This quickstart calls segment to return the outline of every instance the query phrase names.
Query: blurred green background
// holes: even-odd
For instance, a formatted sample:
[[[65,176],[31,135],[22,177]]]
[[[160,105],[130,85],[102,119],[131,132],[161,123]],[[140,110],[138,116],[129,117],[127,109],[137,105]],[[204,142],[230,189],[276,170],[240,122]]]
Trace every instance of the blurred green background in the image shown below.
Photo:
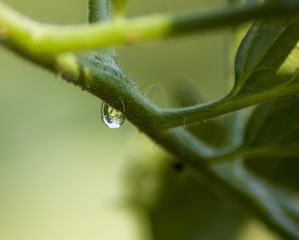
[[[170,161],[159,151],[159,147],[151,142],[127,122],[118,130],[107,129],[100,119],[100,100],[63,81],[58,77],[0,48],[0,108],[1,112],[0,137],[0,239],[9,240],[110,239],[134,240],[141,239],[176,239],[168,234],[173,230],[175,236],[182,219],[189,227],[179,229],[181,238],[177,234],[177,239],[263,239],[267,240],[276,239],[273,233],[255,220],[249,220],[239,214],[234,207],[216,197],[185,174],[177,173],[171,168]],[[228,91],[227,78],[232,68],[232,63],[228,58],[229,31],[220,31],[156,43],[117,49],[120,64],[126,74],[144,91],[150,90],[148,97],[159,104],[166,106],[167,88],[188,81],[198,87],[207,99],[216,99]],[[42,22],[57,24],[87,23],[87,0],[42,1],[34,0],[4,0],[5,3],[32,18]],[[207,0],[158,0],[144,1],[130,0],[126,11],[130,17],[161,12],[168,12],[220,5],[225,1]],[[189,200],[183,205],[175,205],[182,196]],[[192,229],[192,236],[185,231]],[[198,234],[193,231],[198,225]],[[157,235],[164,230],[166,235]],[[220,207],[215,210],[215,205]],[[199,217],[193,217],[192,213]]]

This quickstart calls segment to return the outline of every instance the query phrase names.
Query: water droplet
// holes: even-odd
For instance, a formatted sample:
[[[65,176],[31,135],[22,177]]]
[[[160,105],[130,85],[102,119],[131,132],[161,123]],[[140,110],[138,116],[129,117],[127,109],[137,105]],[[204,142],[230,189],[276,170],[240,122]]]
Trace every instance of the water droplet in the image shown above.
[[[122,125],[125,120],[125,115],[120,111],[113,108],[107,104],[103,102],[102,105],[101,113],[102,115],[102,120],[104,121],[105,125],[109,127],[110,128],[118,128]]]

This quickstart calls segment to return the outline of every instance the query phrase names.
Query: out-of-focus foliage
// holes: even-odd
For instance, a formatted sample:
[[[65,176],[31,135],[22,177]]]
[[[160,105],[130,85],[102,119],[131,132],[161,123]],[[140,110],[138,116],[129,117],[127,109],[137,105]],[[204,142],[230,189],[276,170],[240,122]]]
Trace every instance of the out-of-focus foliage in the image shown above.
[[[226,240],[269,239],[280,239],[261,225],[249,215],[235,206],[234,202],[226,200],[214,193],[212,189],[208,189],[192,176],[189,173],[188,169],[178,163],[173,165],[168,157],[148,141],[144,140],[140,142],[141,146],[137,152],[132,153],[125,178],[126,194],[126,204],[136,216],[139,228],[142,229],[143,236],[139,239],[154,240],[170,239],[177,240],[195,240],[199,239],[210,240],[217,240],[221,239]]]
[[[230,203],[221,199],[204,187],[187,173],[182,173],[175,171],[173,167],[169,164],[169,159],[163,159],[158,160],[161,166],[154,168],[140,162],[135,167],[134,172],[139,172],[131,179],[134,191],[132,201],[135,205],[135,211],[144,211],[148,223],[152,233],[152,239],[159,240],[168,239],[179,240],[183,239],[190,240],[203,239],[218,240],[216,239],[231,240],[239,235],[240,228],[245,222],[245,217],[241,215]],[[154,180],[157,185],[154,189],[147,185]],[[143,158],[144,162],[150,160]]]
[[[299,165],[299,113],[298,108],[299,100],[295,98],[293,99],[289,99],[267,103],[261,105],[255,109],[247,125],[245,134],[243,147],[250,149],[260,149],[266,152],[263,158],[258,158],[248,157],[245,164],[251,169],[263,176],[280,185],[298,190],[299,186],[299,177],[298,173]]]

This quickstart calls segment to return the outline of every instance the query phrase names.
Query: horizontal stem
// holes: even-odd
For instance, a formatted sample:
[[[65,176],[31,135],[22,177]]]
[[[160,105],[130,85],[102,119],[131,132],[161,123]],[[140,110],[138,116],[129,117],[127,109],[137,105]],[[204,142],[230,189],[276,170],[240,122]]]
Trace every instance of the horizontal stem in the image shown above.
[[[298,94],[299,89],[299,85],[286,85],[274,88],[264,92],[250,95],[242,95],[235,97],[230,94],[216,101],[210,102],[206,104],[202,104],[195,106],[177,109],[169,109],[162,112],[163,117],[160,124],[161,129],[168,129],[181,126],[185,126],[194,124],[199,123],[203,121],[211,119],[248,107],[267,101],[279,99],[279,98],[290,97],[295,94]]]
[[[39,24],[22,16],[0,3],[0,28],[6,30],[6,39],[5,43],[12,48],[22,49],[23,52],[29,52],[34,55],[55,54],[60,52],[99,48],[113,45],[130,44],[134,44],[168,38],[202,31],[234,26],[251,20],[265,18],[271,18],[299,13],[299,4],[286,4],[282,1],[277,4],[264,4],[258,3],[247,5],[236,4],[223,7],[208,11],[199,10],[190,12],[142,17],[129,20],[125,19],[109,22],[93,24],[90,26],[85,25],[77,26],[55,26],[43,24]]]
[[[290,144],[290,145],[283,146],[285,145],[279,146],[274,145],[266,146],[252,147],[248,147],[244,149],[237,149],[236,151],[220,154],[217,156],[213,156],[209,159],[209,163],[210,165],[214,165],[219,163],[232,161],[237,158],[240,157],[250,159],[262,159],[267,158],[265,159],[282,158],[287,158],[298,157],[299,155],[298,151],[299,147],[299,144]]]

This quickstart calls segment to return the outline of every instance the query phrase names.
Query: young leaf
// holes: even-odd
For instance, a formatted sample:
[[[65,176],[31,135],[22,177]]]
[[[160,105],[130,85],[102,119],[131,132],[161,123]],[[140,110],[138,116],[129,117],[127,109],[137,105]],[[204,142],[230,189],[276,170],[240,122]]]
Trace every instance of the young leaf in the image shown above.
[[[247,155],[245,162],[248,167],[263,176],[277,183],[285,185],[299,189],[299,177],[298,173],[299,165],[299,99],[295,98],[276,102],[266,103],[259,106],[253,112],[245,130],[243,149],[252,153]]]
[[[297,45],[299,38],[299,17],[285,17],[287,18],[277,20],[257,22],[253,24],[249,31],[243,40],[237,54],[235,64],[235,71],[236,79],[234,87],[231,93],[232,96],[237,97],[262,94],[272,94],[274,99],[280,97],[295,94],[299,92],[299,60],[299,49]]]

